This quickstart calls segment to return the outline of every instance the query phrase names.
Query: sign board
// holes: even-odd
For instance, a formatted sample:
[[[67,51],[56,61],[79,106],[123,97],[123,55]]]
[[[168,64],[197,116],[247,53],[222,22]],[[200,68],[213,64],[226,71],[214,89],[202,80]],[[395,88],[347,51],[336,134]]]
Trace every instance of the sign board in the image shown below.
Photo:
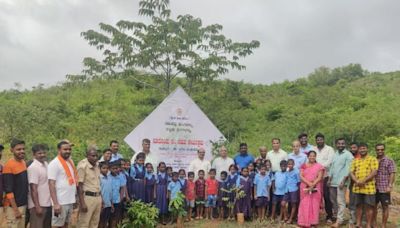
[[[179,87],[174,91],[149,115],[129,134],[128,134],[124,140],[135,152],[142,151],[142,139],[147,138],[151,140],[151,153],[157,156],[158,161],[164,161],[167,166],[172,166],[175,171],[182,168],[187,170],[191,161],[197,157],[197,149],[203,147],[206,151],[206,159],[211,161],[212,157],[212,142],[218,142],[226,139],[221,133],[181,87]]]

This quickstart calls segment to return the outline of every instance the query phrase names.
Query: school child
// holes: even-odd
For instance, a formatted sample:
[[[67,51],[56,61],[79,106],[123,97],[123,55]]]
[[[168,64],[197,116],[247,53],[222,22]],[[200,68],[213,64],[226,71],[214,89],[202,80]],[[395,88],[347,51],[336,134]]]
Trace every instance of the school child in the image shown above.
[[[168,198],[170,201],[170,202],[176,198],[179,192],[181,192],[181,185],[179,182],[179,176],[178,172],[173,172],[172,175],[172,180],[168,185]],[[171,225],[175,220],[176,222],[176,218],[172,217],[171,218]]]
[[[107,223],[109,223],[112,211],[114,211],[114,207],[112,199],[113,194],[112,190],[112,178],[110,173],[109,175],[109,166],[108,162],[101,162],[99,163],[100,173],[100,183],[102,199],[102,208],[100,216],[99,228],[106,228],[110,225]]]
[[[156,206],[159,210],[160,218],[163,225],[166,225],[165,218],[165,217],[168,212],[167,190],[168,182],[168,176],[166,172],[166,165],[164,162],[160,162],[158,168],[159,171],[157,175],[156,188]]]
[[[144,181],[145,187],[145,203],[153,203],[154,205],[154,200],[156,193],[155,189],[156,181],[156,176],[154,173],[153,169],[153,165],[150,163],[146,163],[145,168],[146,168],[146,172]]]
[[[118,171],[118,175],[121,180],[123,186],[122,189],[122,193],[121,206],[123,202],[128,201],[130,200],[129,195],[127,188],[127,181],[128,181],[126,172],[125,167],[125,163],[124,159],[119,159],[118,161],[117,159],[119,166]],[[123,208],[122,205],[121,208]]]
[[[227,203],[224,199],[228,197],[228,193],[226,191],[228,188],[227,183],[227,175],[228,175],[226,171],[222,171],[220,174],[220,180],[218,184],[218,193],[217,202],[219,218],[221,220],[223,220],[225,216],[225,208],[227,207]]]
[[[205,180],[204,178],[205,174],[204,170],[199,170],[198,173],[198,178],[195,183],[196,201],[196,210],[197,214],[196,219],[203,219],[204,210],[205,196]]]
[[[287,163],[288,170],[287,173],[287,188],[288,190],[286,194],[282,203],[284,204],[283,211],[284,209],[284,218],[286,223],[291,224],[292,224],[296,216],[297,210],[297,205],[299,201],[299,192],[300,174],[298,169],[293,167],[296,165],[293,159],[289,159]],[[288,217],[287,219],[287,212],[286,207],[288,202],[289,203],[291,208],[290,215],[289,219]]]
[[[256,163],[251,163],[248,165],[249,173],[249,179],[250,177],[252,184],[254,181],[254,179],[256,175],[256,171],[255,166],[256,168]],[[251,198],[251,204],[252,212],[256,211],[255,210],[255,206],[256,200],[255,200],[256,198],[254,194],[254,185],[253,188],[251,190],[252,197]],[[255,212],[254,214],[256,214]]]
[[[247,167],[243,167],[241,171],[241,174],[237,180],[236,186],[238,186],[245,194],[245,196],[237,201],[237,207],[239,211],[239,212],[243,213],[246,220],[249,220],[251,217],[251,208],[252,192],[253,184],[249,176],[249,171]]]
[[[109,164],[110,171],[110,175],[112,187],[112,200],[113,208],[111,208],[111,212],[110,221],[109,220],[110,227],[117,227],[117,225],[122,219],[121,212],[122,214],[121,204],[123,197],[123,189],[124,185],[123,181],[120,177],[119,173],[120,167],[120,161],[114,161]]]
[[[233,164],[229,166],[229,174],[227,178],[227,187],[229,191],[233,189],[232,188],[236,187],[236,183],[238,179],[239,175],[238,174],[238,169],[236,165]],[[234,208],[230,208],[229,211],[229,216],[228,220],[234,220],[235,216],[234,215]],[[230,192],[229,194],[228,192],[229,201],[232,202],[233,202],[235,197],[235,193],[234,192]]]
[[[249,177],[253,180],[254,180],[256,174],[255,163],[250,163],[248,166],[249,173]]]
[[[132,164],[130,171],[130,175],[133,179],[134,180],[133,187],[134,198],[135,200],[139,200],[143,202],[145,202],[145,185],[144,181],[146,172],[144,165],[145,158],[145,154],[143,153],[139,153],[136,157],[134,164]]]
[[[128,202],[129,200],[129,199],[133,199],[134,191],[134,180],[130,175],[130,167],[131,169],[130,160],[128,159],[121,159],[122,174],[125,176],[126,186],[127,196],[129,196],[129,197]],[[125,195],[124,196],[125,198]]]
[[[186,221],[191,221],[192,219],[192,211],[195,206],[195,184],[194,179],[195,175],[194,172],[188,172],[188,179],[186,182],[185,195],[187,208],[188,208],[187,218]]]
[[[273,184],[272,209],[272,219],[275,220],[275,214],[277,206],[277,204],[281,204],[280,216],[280,220],[282,221],[285,219],[283,218],[285,209],[281,207],[285,205],[282,203],[284,199],[284,197],[287,192],[287,171],[286,173],[287,165],[287,161],[283,159],[280,163],[280,165],[281,171],[279,171],[275,172],[273,180]]]
[[[178,172],[179,176],[179,179],[178,180],[181,187],[181,192],[185,192],[186,184],[187,186],[186,179],[186,173],[184,169],[180,169]]]
[[[270,193],[271,181],[270,177],[267,173],[265,164],[261,164],[260,167],[259,173],[255,176],[254,181],[254,195],[256,199],[256,203],[255,206],[257,207],[258,215],[259,220],[262,221],[265,219],[265,215],[266,209],[267,208],[270,197],[269,198]]]
[[[209,178],[205,181],[206,203],[205,205],[206,209],[206,219],[210,219],[213,220],[213,211],[216,206],[218,190],[218,182],[215,178],[216,174],[216,169],[210,169],[209,174]]]
[[[168,182],[171,182],[172,181],[172,177],[173,169],[171,166],[167,166],[169,167],[166,167],[166,170],[168,178]]]
[[[270,178],[271,182],[271,186],[270,190],[269,195],[270,196],[266,213],[268,217],[270,217],[272,213],[272,204],[273,192],[272,183],[274,176],[273,178],[273,173],[271,169],[272,165],[271,161],[268,159],[267,158],[264,162],[264,163],[266,167],[266,172],[267,174]]]
[[[273,173],[271,169],[272,165],[271,161],[268,159],[267,159],[264,164],[265,164],[266,168],[266,172],[269,176],[272,182],[273,177]]]

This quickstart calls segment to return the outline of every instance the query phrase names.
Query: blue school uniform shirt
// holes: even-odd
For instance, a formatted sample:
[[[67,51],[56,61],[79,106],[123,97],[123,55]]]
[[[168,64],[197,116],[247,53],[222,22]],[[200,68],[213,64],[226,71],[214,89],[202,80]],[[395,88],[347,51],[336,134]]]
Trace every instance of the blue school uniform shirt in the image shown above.
[[[113,184],[112,183],[112,179],[111,174],[105,175],[101,174],[100,177],[100,181],[102,198],[103,202],[104,208],[111,207],[112,201],[112,197],[113,193],[112,188]]]
[[[256,174],[253,184],[256,185],[256,197],[268,197],[269,199],[269,193],[268,189],[271,184],[271,180],[269,175],[266,172],[265,176],[263,176],[260,174]]]
[[[300,169],[300,168],[303,164],[307,162],[307,158],[308,159],[306,154],[301,152],[300,151],[298,155],[297,155],[293,152],[288,155],[288,159],[293,159],[295,163],[294,166],[295,168]]]
[[[277,171],[274,175],[275,187],[274,194],[277,195],[285,195],[287,192],[287,172]]]
[[[181,185],[178,180],[177,182],[176,180],[176,182],[171,181],[168,185],[168,191],[172,192],[171,193],[171,200],[175,199],[177,197],[178,191],[179,193],[181,189]]]
[[[119,172],[118,178],[119,177],[121,181],[121,186],[126,186],[127,184],[127,179],[125,173],[127,171],[123,171]]]
[[[167,174],[165,173],[167,172],[160,172],[158,173],[161,177],[162,178],[164,179]],[[158,185],[160,181],[157,174],[156,176],[156,182]]]
[[[120,198],[120,190],[123,185],[122,179],[121,179],[120,175],[114,176],[110,174],[111,181],[112,185],[112,202],[113,204],[117,204],[120,203],[121,199]]]
[[[179,178],[178,181],[180,183],[181,187],[181,191],[185,191],[186,185],[186,179],[184,178]]]
[[[291,171],[287,171],[287,186],[288,192],[294,192],[298,190],[298,184],[300,181],[300,173],[298,169],[295,168]]]
[[[239,153],[239,154],[235,156],[234,161],[237,166],[239,166],[238,167],[240,171],[243,167],[247,167],[249,164],[254,162],[254,157],[248,152],[247,154],[243,155]]]
[[[142,173],[144,168],[144,166],[143,165],[133,164],[132,163],[130,171],[130,175],[134,180],[136,177],[136,171],[135,167],[137,168],[140,173]]]
[[[145,173],[145,177],[147,180],[151,180],[154,176],[155,178],[155,175],[152,171],[151,173],[147,172]]]

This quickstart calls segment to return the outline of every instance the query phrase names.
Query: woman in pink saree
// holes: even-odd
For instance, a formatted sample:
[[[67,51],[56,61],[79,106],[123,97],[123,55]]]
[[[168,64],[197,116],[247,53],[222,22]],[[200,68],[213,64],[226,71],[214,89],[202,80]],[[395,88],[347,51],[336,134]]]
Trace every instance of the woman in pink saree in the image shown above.
[[[309,151],[308,156],[308,162],[302,165],[300,169],[300,176],[301,180],[300,189],[300,203],[298,213],[298,223],[299,227],[316,227],[319,222],[319,213],[322,201],[322,179],[324,171],[324,167],[316,162],[316,151]]]

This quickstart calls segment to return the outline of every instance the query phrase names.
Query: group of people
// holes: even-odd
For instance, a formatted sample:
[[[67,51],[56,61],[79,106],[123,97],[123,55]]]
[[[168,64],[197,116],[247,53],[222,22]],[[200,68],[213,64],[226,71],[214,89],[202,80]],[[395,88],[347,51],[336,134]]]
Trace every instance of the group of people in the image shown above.
[[[194,219],[222,219],[234,220],[237,213],[243,213],[246,220],[258,219],[262,221],[268,218],[289,224],[296,223],[300,227],[316,227],[320,223],[319,212],[324,207],[326,214],[326,223],[335,228],[345,224],[346,190],[350,195],[349,209],[351,217],[349,223],[352,227],[362,227],[364,221],[367,228],[376,227],[377,207],[380,203],[382,207],[382,227],[386,227],[389,214],[390,194],[394,184],[396,168],[394,161],[386,156],[384,143],[375,145],[376,154],[369,156],[367,143],[351,143],[347,145],[344,138],[337,139],[335,149],[325,144],[325,136],[319,133],[315,137],[315,146],[308,143],[308,134],[302,133],[292,144],[292,152],[288,154],[281,148],[280,138],[272,139],[272,150],[268,151],[266,145],[259,148],[259,156],[255,158],[250,154],[246,143],[240,143],[238,155],[231,159],[225,146],[220,148],[218,157],[211,162],[206,160],[204,147],[197,150],[198,157],[190,162],[187,174],[184,169],[176,170],[157,159],[156,155],[150,152],[151,141],[147,138],[142,141],[143,150],[137,153],[130,159],[126,159],[118,152],[119,144],[116,140],[110,141],[110,147],[102,151],[102,157],[95,146],[90,146],[86,152],[86,158],[78,162],[76,167],[71,157],[73,144],[67,140],[60,141],[57,145],[58,155],[48,163],[46,154],[49,148],[41,143],[32,146],[33,160],[25,163],[25,141],[13,139],[10,146],[13,157],[0,167],[0,190],[4,198],[0,205],[0,223],[5,217],[8,227],[25,227],[28,221],[31,228],[68,227],[74,206],[79,204],[78,227],[116,227],[125,217],[128,203],[133,200],[137,200],[154,205],[159,211],[160,224],[171,221],[168,204],[182,193],[186,199],[187,221]],[[5,148],[0,144],[0,152]]]

